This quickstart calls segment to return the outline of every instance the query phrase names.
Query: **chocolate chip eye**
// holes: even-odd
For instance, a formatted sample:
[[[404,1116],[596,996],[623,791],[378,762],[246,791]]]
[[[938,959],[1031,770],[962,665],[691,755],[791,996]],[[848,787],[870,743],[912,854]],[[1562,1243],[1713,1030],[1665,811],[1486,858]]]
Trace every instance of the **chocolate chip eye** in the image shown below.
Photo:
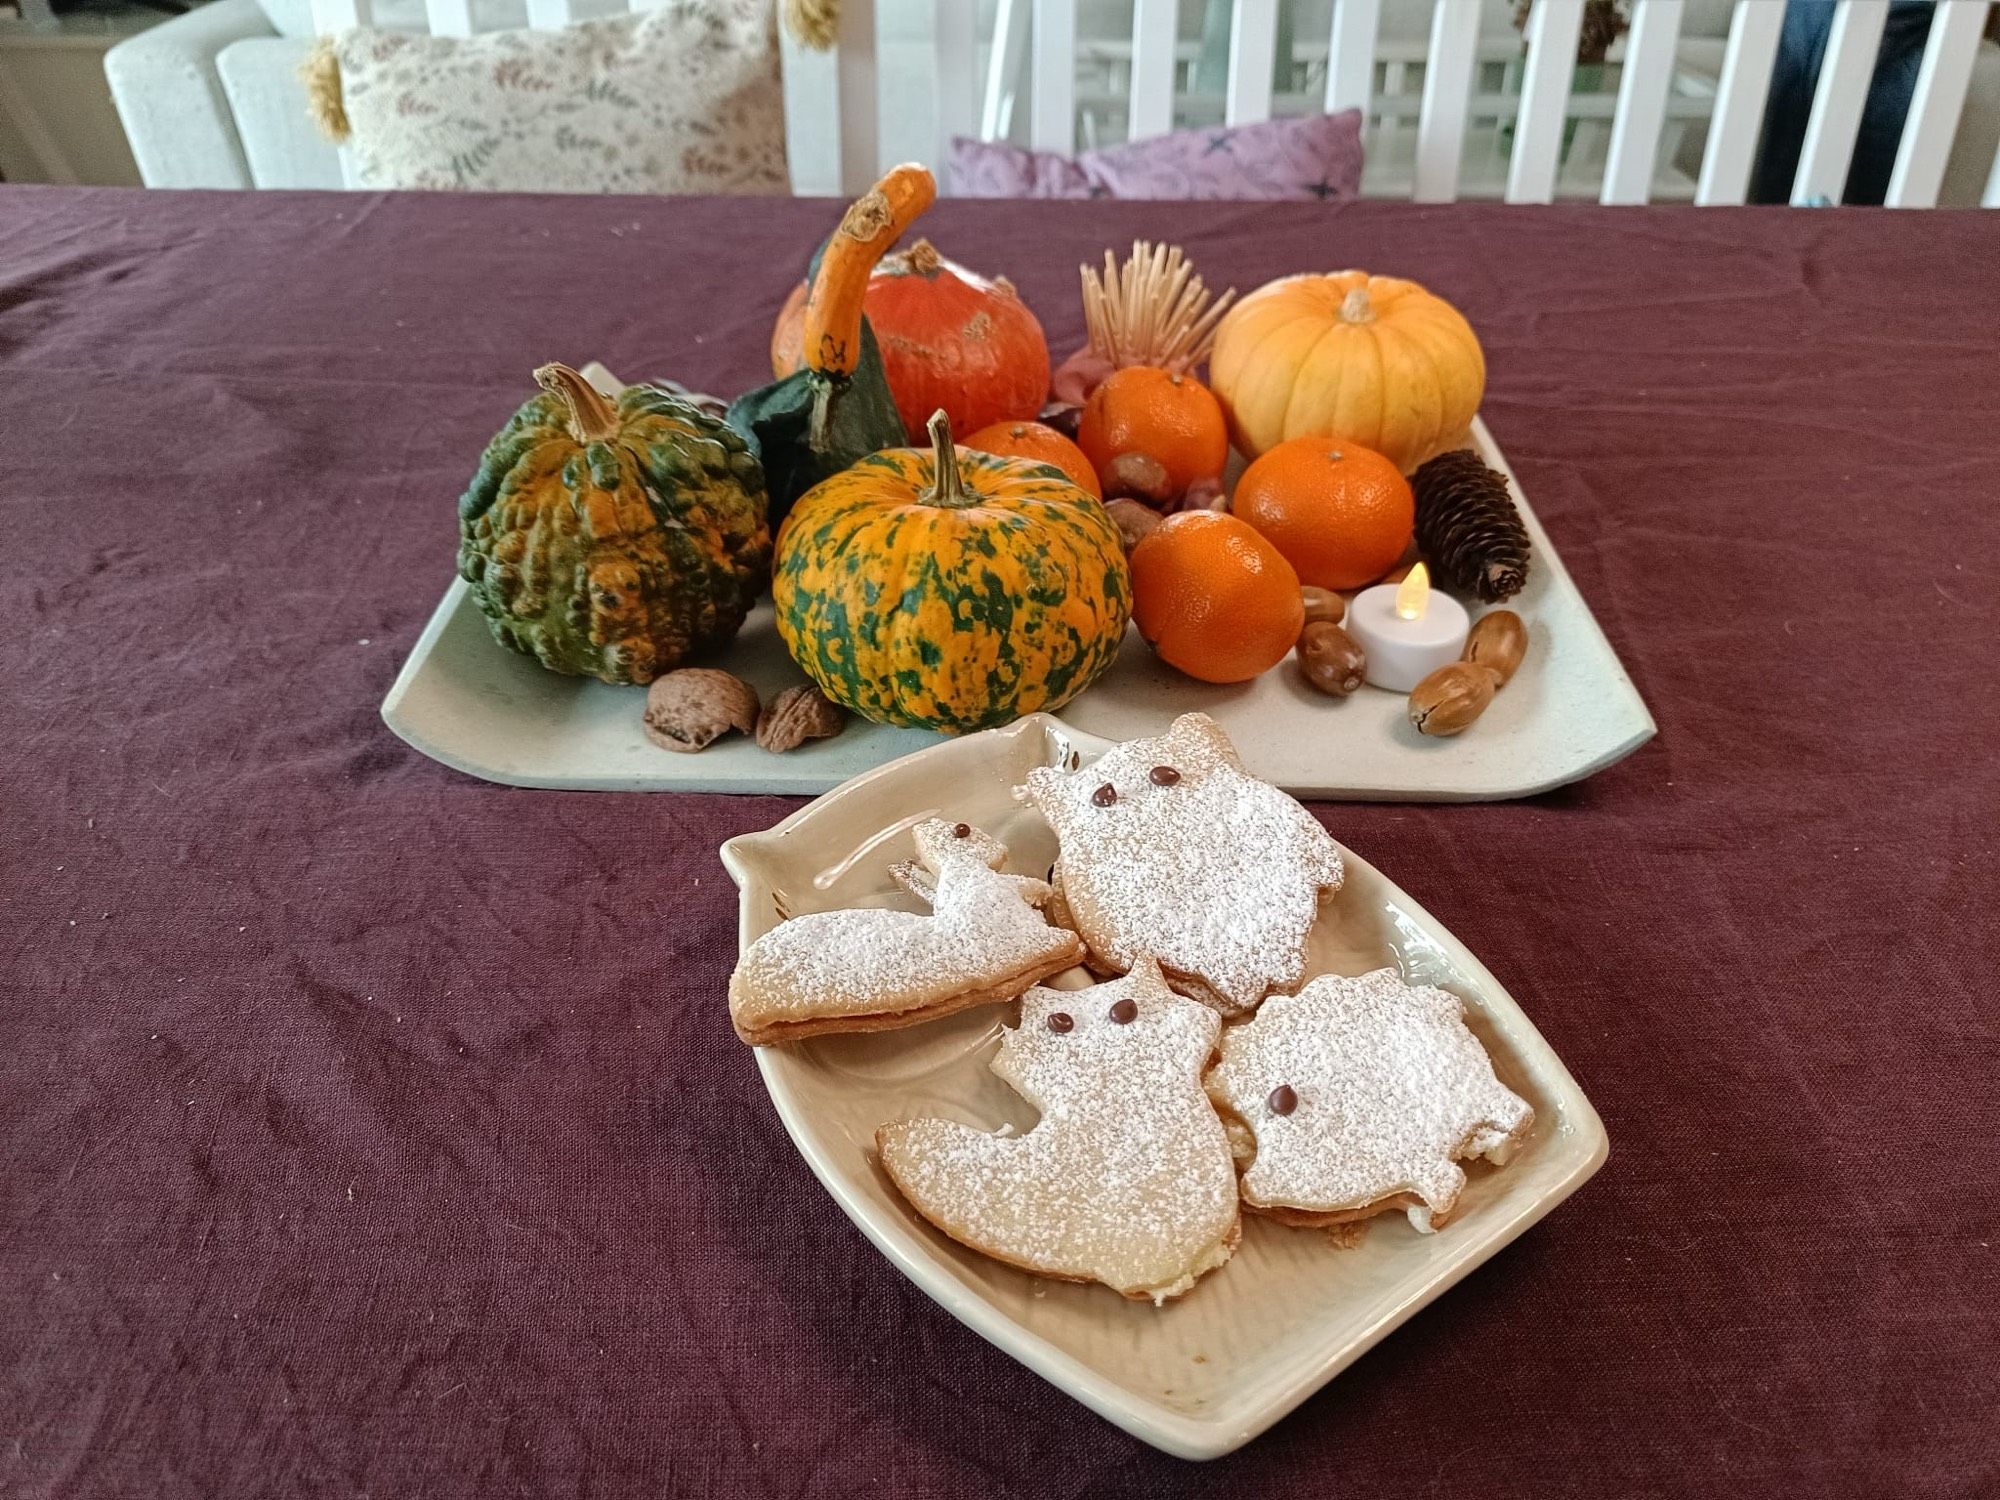
[[[953,836],[958,839],[964,839],[969,838],[971,831],[970,825],[962,822],[956,824],[953,830]]]
[[[1046,1023],[1049,1029],[1056,1034],[1068,1034],[1073,1028],[1075,1022],[1069,1014],[1062,1012],[1053,1012],[1048,1015]]]
[[[1136,1019],[1138,1012],[1137,1003],[1128,997],[1114,1003],[1109,1010],[1109,1017],[1114,1023],[1127,1024]]]
[[[1173,766],[1159,765],[1152,768],[1148,776],[1153,784],[1163,787],[1170,787],[1181,781],[1181,775]]]
[[[1288,1084],[1279,1084],[1267,1097],[1267,1105],[1271,1112],[1279,1116],[1289,1116],[1297,1107],[1298,1097],[1294,1089]]]
[[[1092,803],[1101,808],[1107,808],[1115,804],[1117,800],[1117,793],[1115,787],[1110,783],[1103,783],[1092,793]]]

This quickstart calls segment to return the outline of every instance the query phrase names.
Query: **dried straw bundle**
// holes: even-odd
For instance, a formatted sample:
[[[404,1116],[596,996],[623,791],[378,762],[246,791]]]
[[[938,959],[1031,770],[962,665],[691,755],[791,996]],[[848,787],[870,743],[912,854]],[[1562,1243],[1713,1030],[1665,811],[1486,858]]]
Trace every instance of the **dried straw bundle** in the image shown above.
[[[1079,269],[1090,348],[1116,368],[1145,364],[1182,374],[1205,360],[1213,345],[1216,325],[1236,296],[1234,288],[1213,299],[1179,247],[1137,240],[1121,271],[1113,252],[1106,250],[1102,274],[1087,264]]]

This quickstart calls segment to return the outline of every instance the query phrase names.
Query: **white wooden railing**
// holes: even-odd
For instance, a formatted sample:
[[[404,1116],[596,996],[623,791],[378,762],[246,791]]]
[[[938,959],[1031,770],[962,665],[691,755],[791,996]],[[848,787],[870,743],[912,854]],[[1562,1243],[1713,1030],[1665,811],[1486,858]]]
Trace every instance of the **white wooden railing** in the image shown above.
[[[1036,148],[1071,152],[1077,145],[1080,92],[1077,0],[1001,0],[980,89],[974,0],[938,0],[930,7],[932,99],[884,98],[879,81],[876,0],[844,0],[837,47],[823,54],[783,41],[788,143],[796,191],[856,193],[883,169],[881,110],[929,110],[939,162],[956,134],[996,139],[1009,133],[1024,73],[1027,81],[1026,139]],[[1504,198],[1540,204],[1555,198],[1569,121],[1604,117],[1603,102],[1571,95],[1583,0],[1536,0],[1528,19],[1517,94],[1475,91],[1482,48],[1478,0],[1434,0],[1415,103],[1398,87],[1410,64],[1392,57],[1377,88],[1383,0],[1335,0],[1324,51],[1301,44],[1293,59],[1321,72],[1325,109],[1364,108],[1380,132],[1396,130],[1414,114],[1414,157],[1406,191],[1419,202],[1459,197],[1471,124],[1489,121],[1488,148],[1504,155]],[[1777,0],[1739,0],[1711,101],[1675,92],[1684,0],[1635,0],[1609,117],[1599,198],[1606,204],[1643,203],[1652,197],[1665,126],[1707,111],[1708,138],[1691,198],[1701,204],[1742,204],[1749,184],[1785,7]],[[1940,0],[1887,194],[1892,207],[1934,206],[1972,74],[1989,0]],[[1851,161],[1889,0],[1839,0],[1791,196],[1795,204],[1838,199]],[[1096,50],[1125,73],[1125,127],[1134,139],[1162,132],[1202,107],[1180,90],[1188,49],[1178,40],[1176,0],[1133,0],[1132,34],[1121,56]],[[1265,120],[1281,102],[1273,88],[1278,0],[1235,0],[1221,115],[1230,124]],[[315,23],[325,33],[369,21],[373,0],[313,0]],[[467,35],[473,28],[472,0],[425,0],[430,29],[439,35]],[[574,0],[526,0],[529,25],[549,29],[570,24],[581,13]],[[1984,202],[2000,206],[2000,156],[1996,159]],[[586,0],[589,14],[603,14],[606,0]]]

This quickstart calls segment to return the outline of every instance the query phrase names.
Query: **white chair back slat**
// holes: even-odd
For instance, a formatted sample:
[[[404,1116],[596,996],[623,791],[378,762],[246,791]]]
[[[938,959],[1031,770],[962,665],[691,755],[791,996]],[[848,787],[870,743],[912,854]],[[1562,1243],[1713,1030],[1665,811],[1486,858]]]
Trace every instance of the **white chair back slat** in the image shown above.
[[[1987,0],[1941,0],[1934,14],[1909,113],[1885,197],[1889,207],[1926,208],[1935,207],[1945,168],[1960,120],[1988,9]]]
[[[858,195],[879,176],[874,0],[843,0],[835,48],[826,52],[799,44],[785,27],[780,26],[780,55],[785,101],[785,134],[793,192],[802,195],[839,197]]]
[[[322,35],[333,35],[357,26],[371,25],[373,20],[373,0],[311,0],[311,11],[316,33]]]
[[[1522,76],[1520,101],[1507,177],[1506,200],[1513,203],[1551,203],[1560,163],[1565,120],[1581,27],[1584,0],[1535,0],[1526,28],[1527,56]]]
[[[1277,33],[1277,0],[1234,0],[1226,83],[1224,118],[1227,125],[1259,123],[1271,118]]]
[[[1075,147],[1075,53],[1077,10],[1076,0],[1033,0],[1030,142],[1035,149],[1069,152]]]
[[[839,133],[841,168],[841,196],[854,197],[868,190],[881,175],[876,16],[876,0],[843,0],[835,49],[838,67]]]
[[[2000,208],[2000,150],[1996,150],[1996,154],[1981,199],[1982,206],[1989,208]]]
[[[992,44],[990,50],[979,127],[980,139],[990,141],[1005,138],[1011,131],[1017,90],[1030,32],[1029,0],[998,0]]]
[[[1420,108],[1412,198],[1420,202],[1448,202],[1457,198],[1475,60],[1480,32],[1481,6],[1453,0],[1435,0]]]
[[[1177,0],[1134,0],[1129,115],[1129,139],[1140,140],[1163,134],[1172,129],[1178,11]]]
[[[1700,205],[1740,205],[1745,202],[1763,122],[1784,16],[1784,6],[1739,2],[1732,17],[1694,201]]]
[[[1362,111],[1364,129],[1372,98],[1375,52],[1382,0],[1334,0],[1330,29],[1326,80],[1325,107],[1328,114],[1356,107]]]
[[[426,0],[425,7],[427,21],[431,34],[442,37],[462,38],[471,36],[473,30],[470,0]]]
[[[977,104],[975,87],[976,65],[975,19],[971,0],[938,0],[933,10],[934,76],[938,141],[935,165],[941,185],[947,175],[943,167],[950,160],[953,138],[974,135]]]
[[[575,18],[572,0],[526,0],[526,10],[529,26],[537,30],[560,30],[572,24]]]
[[[1790,201],[1802,206],[1822,197],[1836,204],[1841,200],[1888,11],[1888,0],[1840,0],[1832,21],[1812,107],[1809,114]]]
[[[1667,102],[1675,68],[1675,55],[1682,18],[1683,0],[1637,0],[1628,35],[1600,199],[1603,204],[1643,204],[1649,201]]]

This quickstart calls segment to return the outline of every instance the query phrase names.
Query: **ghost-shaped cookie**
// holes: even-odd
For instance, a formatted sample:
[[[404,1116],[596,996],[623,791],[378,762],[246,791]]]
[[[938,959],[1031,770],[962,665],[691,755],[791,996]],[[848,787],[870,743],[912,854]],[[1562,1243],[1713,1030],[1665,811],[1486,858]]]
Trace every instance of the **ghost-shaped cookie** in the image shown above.
[[[744,951],[729,984],[731,1019],[741,1039],[755,1046],[787,1042],[827,1033],[885,1030],[924,1022],[980,1004],[1013,999],[1029,986],[1081,961],[1084,949],[1074,933],[1050,925],[1038,908],[1050,893],[1046,883],[999,871],[1007,852],[997,841],[970,825],[929,818],[914,829],[919,860],[892,868],[898,880],[933,906],[930,915],[885,909],[848,909],[800,915],[763,934]]]
[[[1272,996],[1250,1021],[1227,1029],[1206,1085],[1218,1108],[1254,1139],[1254,1151],[1240,1179],[1245,1207],[1290,1223],[1323,1227],[1402,1207],[1418,1231],[1433,1231],[1453,1214],[1466,1178],[1458,1161],[1483,1156],[1503,1164],[1533,1124],[1532,1107],[1500,1083],[1482,1046],[1465,1024],[1462,1001],[1442,988],[1408,985],[1390,968],[1357,976],[1320,976],[1292,996]]]
[[[1229,1018],[1251,1011],[1269,991],[1294,987],[1304,974],[1306,945],[1322,901],[1340,888],[1344,873],[1337,845],[1295,799],[1244,771],[1227,737],[1208,716],[1193,712],[1176,719],[1165,735],[1120,743],[1091,765],[1072,771],[1037,767],[1021,790],[1053,827],[1061,843],[1056,882],[1061,908],[1088,946],[1090,967],[1102,973],[1124,973],[1142,953],[1155,956],[1171,983]]]
[[[1022,1000],[1020,1024],[1006,1033],[992,1070],[1041,1111],[1039,1123],[1020,1136],[987,1133],[958,1122],[926,1117],[883,1125],[876,1137],[883,1167],[916,1211],[952,1238],[999,1260],[1050,1278],[1102,1282],[1130,1298],[1161,1302],[1181,1294],[1232,1254],[1240,1233],[1236,1174],[1226,1134],[1200,1083],[1221,1026],[1215,1013],[1172,992],[1150,960],[1142,959],[1125,978],[1081,990],[1032,989]]]

